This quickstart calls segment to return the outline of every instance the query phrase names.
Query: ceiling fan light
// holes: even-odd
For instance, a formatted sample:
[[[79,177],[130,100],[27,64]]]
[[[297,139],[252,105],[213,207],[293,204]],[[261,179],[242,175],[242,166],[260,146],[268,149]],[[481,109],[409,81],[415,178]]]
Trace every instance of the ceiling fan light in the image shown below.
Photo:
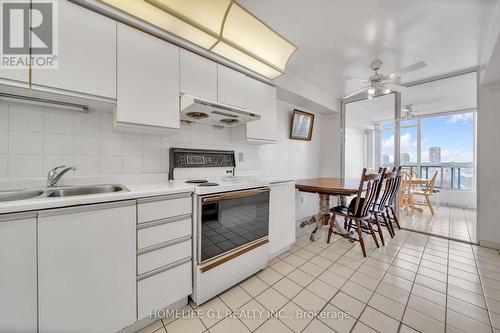
[[[385,93],[383,94],[387,94],[391,93],[391,89],[387,87],[386,87],[383,92]]]
[[[367,91],[369,95],[374,95],[376,93],[376,89],[374,87],[370,87]]]

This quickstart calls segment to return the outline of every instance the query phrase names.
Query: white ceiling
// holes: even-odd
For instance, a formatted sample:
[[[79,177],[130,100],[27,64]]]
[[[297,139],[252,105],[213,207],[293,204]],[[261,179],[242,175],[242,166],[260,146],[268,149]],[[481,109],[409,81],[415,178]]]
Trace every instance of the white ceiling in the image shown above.
[[[497,0],[301,0],[238,0],[238,2],[296,45],[298,49],[290,60],[286,70],[323,90],[330,91],[338,97],[363,86],[358,83],[344,81],[345,76],[368,77],[372,72],[368,66],[375,57],[385,61],[380,72],[387,73],[421,60],[427,63],[429,67],[408,75],[402,80],[407,82],[451,72],[479,65],[482,47],[491,21]]]
[[[411,105],[415,115],[424,115],[470,109],[475,109],[477,105],[476,92],[476,73],[471,73],[446,79],[418,85],[410,87],[401,94],[401,106]],[[348,126],[354,127],[371,128],[374,122],[385,120],[393,119],[394,115],[394,95],[388,95],[368,100],[368,99],[357,102],[348,103],[346,107],[346,122]]]

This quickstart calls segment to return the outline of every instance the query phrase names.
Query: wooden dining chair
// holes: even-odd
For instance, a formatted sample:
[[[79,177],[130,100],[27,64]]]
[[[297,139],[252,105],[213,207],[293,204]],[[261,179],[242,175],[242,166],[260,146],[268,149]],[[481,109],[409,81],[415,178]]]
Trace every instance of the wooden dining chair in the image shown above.
[[[396,213],[399,209],[397,206],[397,196],[400,191],[401,186],[402,182],[402,176],[403,174],[401,166],[397,169],[394,167],[392,172],[396,174],[395,175],[393,187],[385,206],[386,212],[386,217],[389,223],[392,230],[393,236],[395,235],[394,228],[392,222],[394,222],[399,229],[401,229],[398,216]]]
[[[327,239],[327,243],[329,243],[333,230],[336,215],[346,218],[348,221],[348,233],[352,227],[357,230],[358,235],[358,239],[354,239],[360,242],[362,252],[364,257],[366,257],[366,251],[363,237],[363,233],[370,233],[377,247],[379,247],[377,238],[370,222],[371,214],[370,209],[372,206],[377,195],[378,190],[381,183],[382,174],[380,173],[367,174],[367,170],[365,167],[362,173],[357,195],[351,202],[348,207],[342,206],[338,206],[334,207],[330,210],[332,214],[329,225],[329,230]]]
[[[397,186],[397,180],[398,172],[394,169],[390,172],[386,172],[385,168],[382,173],[382,179],[381,184],[379,187],[379,191],[382,194],[378,196],[378,200],[375,200],[371,210],[370,211],[372,215],[370,222],[375,225],[379,234],[382,244],[385,245],[384,237],[383,235],[382,226],[385,226],[388,230],[390,236],[394,238],[394,229],[391,222],[390,216],[386,216],[386,212],[389,205],[390,200],[394,197],[393,193],[398,191]]]
[[[414,195],[423,197],[425,201],[415,201],[414,204],[424,206],[428,206],[432,215],[436,214],[435,213],[434,208],[430,200],[431,196],[436,193],[435,192],[435,185],[437,177],[438,171],[435,171],[432,177],[422,190],[415,190],[413,194]]]
[[[409,208],[413,211],[416,209],[413,203],[414,199],[413,195],[415,191],[415,183],[412,181],[417,177],[416,173],[411,170],[401,170],[401,175],[400,198],[399,196],[400,207],[403,207],[406,212]]]

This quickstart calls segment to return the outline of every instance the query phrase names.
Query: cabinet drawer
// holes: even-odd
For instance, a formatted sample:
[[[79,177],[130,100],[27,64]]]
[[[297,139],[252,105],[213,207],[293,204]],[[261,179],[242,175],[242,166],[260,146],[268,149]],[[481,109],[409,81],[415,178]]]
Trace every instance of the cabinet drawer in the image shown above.
[[[144,318],[150,315],[150,311],[162,309],[174,303],[191,294],[192,288],[191,261],[189,260],[178,266],[157,274],[138,281],[137,283],[138,293],[138,319]]]
[[[153,270],[172,263],[176,261],[184,259],[187,257],[191,257],[192,245],[191,238],[187,238],[181,242],[168,246],[163,247],[153,251],[144,253],[139,253],[137,261],[138,275],[140,275]]]
[[[138,249],[140,250],[144,248],[166,242],[183,237],[192,235],[192,223],[190,215],[182,215],[177,218],[173,218],[141,224],[138,233]]]
[[[175,216],[183,215],[192,213],[192,199],[190,194],[183,194],[181,195],[160,197],[156,198],[147,198],[138,200],[138,223],[150,222],[151,221],[163,219]]]

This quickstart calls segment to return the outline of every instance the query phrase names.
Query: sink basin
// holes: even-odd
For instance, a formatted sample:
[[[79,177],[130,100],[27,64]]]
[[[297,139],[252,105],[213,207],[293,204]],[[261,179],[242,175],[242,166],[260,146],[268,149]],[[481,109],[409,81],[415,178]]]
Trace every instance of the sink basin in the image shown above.
[[[10,201],[23,200],[27,199],[34,198],[41,196],[44,192],[43,190],[16,190],[18,191],[0,192],[0,202]]]
[[[128,191],[128,190],[124,185],[116,184],[111,184],[109,185],[101,185],[79,186],[72,186],[61,188],[56,189],[50,192],[49,197],[63,197],[83,195],[110,193]]]

